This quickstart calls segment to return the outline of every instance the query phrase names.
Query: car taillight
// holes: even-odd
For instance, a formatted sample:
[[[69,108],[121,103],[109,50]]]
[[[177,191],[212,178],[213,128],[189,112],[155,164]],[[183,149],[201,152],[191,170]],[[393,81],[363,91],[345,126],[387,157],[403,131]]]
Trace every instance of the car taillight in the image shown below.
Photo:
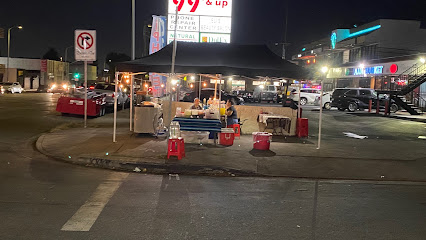
[[[96,88],[94,86],[90,86],[90,87],[88,88],[92,90]]]

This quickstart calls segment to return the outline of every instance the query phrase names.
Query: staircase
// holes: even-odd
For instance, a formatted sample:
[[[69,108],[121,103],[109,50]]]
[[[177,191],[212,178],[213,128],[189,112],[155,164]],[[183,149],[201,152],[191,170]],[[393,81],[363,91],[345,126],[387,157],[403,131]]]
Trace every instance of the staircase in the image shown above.
[[[414,103],[410,101],[407,101],[405,96],[411,93],[422,84],[426,82],[426,64],[422,63],[414,65],[406,71],[401,74],[401,75],[396,78],[402,79],[406,78],[408,83],[405,87],[398,91],[378,91],[379,93],[390,94],[390,98],[394,100],[397,105],[405,110],[412,115],[418,115],[422,114],[418,107],[416,107]]]

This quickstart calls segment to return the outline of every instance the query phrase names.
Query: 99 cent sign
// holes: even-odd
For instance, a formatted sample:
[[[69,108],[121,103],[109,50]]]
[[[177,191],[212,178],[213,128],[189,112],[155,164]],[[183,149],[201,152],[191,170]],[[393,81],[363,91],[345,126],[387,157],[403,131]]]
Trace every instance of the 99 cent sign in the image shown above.
[[[168,9],[168,43],[172,42],[176,37],[177,41],[198,42],[222,42],[229,43],[231,38],[232,12],[232,0],[169,0]],[[174,32],[176,24],[177,20],[177,37]],[[176,21],[176,8],[178,11],[178,18]]]
[[[75,60],[78,61],[96,61],[96,31],[94,30],[75,30]]]

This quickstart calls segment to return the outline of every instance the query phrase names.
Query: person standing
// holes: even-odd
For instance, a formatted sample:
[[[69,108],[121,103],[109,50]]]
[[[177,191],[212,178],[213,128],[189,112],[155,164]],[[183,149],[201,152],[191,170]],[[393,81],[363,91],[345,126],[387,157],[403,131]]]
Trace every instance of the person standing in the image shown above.
[[[238,124],[238,118],[237,111],[233,105],[235,105],[234,104],[231,99],[228,99],[226,105],[227,124],[227,126],[230,126],[234,124]]]

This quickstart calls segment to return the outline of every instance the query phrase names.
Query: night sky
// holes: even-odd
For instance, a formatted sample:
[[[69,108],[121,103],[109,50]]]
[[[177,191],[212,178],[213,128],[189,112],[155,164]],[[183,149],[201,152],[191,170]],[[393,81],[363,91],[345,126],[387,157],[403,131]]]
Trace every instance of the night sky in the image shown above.
[[[131,42],[131,0],[77,0],[69,1],[47,0],[14,0],[1,2],[0,9],[0,27],[7,28],[11,26],[21,24],[25,26],[23,30],[13,29],[12,36],[11,57],[20,57],[39,58],[51,47],[56,48],[63,57],[65,48],[73,45],[74,29],[97,29],[98,45],[98,59],[104,59],[106,54],[111,51],[125,53],[130,56]],[[408,19],[419,20],[426,24],[426,1],[420,0],[391,1],[373,0],[343,1],[319,0],[292,0],[287,2],[289,8],[287,41],[290,45],[290,53],[294,53],[302,44],[328,36],[333,29],[371,21],[381,18]],[[234,0],[232,42],[243,44],[269,44],[283,41],[283,36],[286,2],[282,0]],[[136,0],[137,8],[137,57],[142,56],[142,32],[143,22],[151,19],[151,15],[164,15],[167,10],[167,0]],[[0,48],[1,56],[7,56],[7,39],[0,39]]]

